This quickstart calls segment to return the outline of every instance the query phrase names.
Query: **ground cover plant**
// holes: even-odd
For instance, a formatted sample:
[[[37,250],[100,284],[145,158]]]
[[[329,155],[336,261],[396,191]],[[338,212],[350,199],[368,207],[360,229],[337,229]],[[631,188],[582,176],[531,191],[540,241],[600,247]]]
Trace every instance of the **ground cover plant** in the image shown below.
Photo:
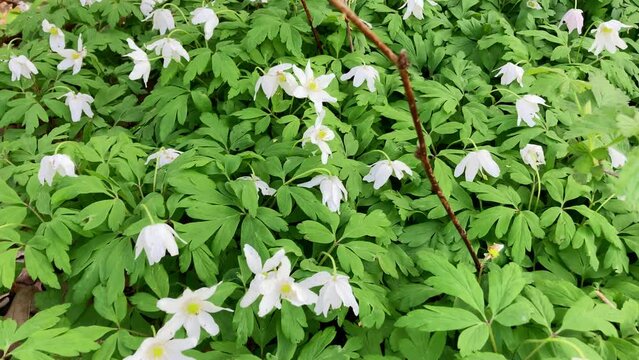
[[[636,0],[542,1],[483,0],[304,0],[214,1],[49,0],[15,4],[0,32],[0,293],[0,359],[471,359],[639,359],[639,224],[639,180],[638,44],[639,4]]]

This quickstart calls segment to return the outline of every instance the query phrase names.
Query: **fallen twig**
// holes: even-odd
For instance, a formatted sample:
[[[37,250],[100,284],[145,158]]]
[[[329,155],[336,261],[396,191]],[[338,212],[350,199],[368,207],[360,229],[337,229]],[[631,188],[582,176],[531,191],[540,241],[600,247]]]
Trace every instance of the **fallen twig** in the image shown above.
[[[461,237],[465,244],[472,258],[477,271],[480,273],[482,268],[482,264],[471,244],[466,232],[453,211],[434,174],[432,166],[428,157],[426,144],[421,123],[417,109],[415,97],[410,81],[408,71],[409,61],[404,50],[398,55],[389,48],[372,30],[368,28],[358,16],[345,4],[343,0],[329,0],[331,4],[343,13],[346,17],[346,19],[355,24],[378,49],[397,66],[401,77],[418,140],[418,147],[415,155],[419,158],[431,184],[432,189],[437,195],[440,201]]]
[[[323,49],[319,34],[317,30],[313,25],[312,17],[307,5],[306,0],[301,0],[301,2],[308,20],[310,26],[312,30],[318,50],[319,54],[323,54]]]

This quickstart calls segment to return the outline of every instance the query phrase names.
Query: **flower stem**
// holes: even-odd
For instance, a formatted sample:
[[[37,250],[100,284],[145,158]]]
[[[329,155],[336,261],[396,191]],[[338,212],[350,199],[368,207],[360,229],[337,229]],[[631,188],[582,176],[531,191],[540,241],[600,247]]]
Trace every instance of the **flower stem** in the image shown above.
[[[153,185],[152,189],[154,193],[156,189],[156,187],[157,176],[159,169],[159,159],[160,158],[156,159],[156,162],[154,170],[153,181]]]
[[[534,211],[536,211],[540,201],[541,191],[541,178],[538,169],[535,168],[535,173],[538,181],[537,184],[538,185],[537,194],[536,198]]]
[[[509,89],[505,88],[496,88],[490,91],[490,93],[492,93],[498,91],[504,91],[516,96],[519,99],[521,96],[513,91]]]
[[[336,275],[337,273],[336,263],[333,257],[327,252],[323,252],[325,251],[321,252],[324,256],[325,258],[327,257],[331,260],[333,268],[333,275]]]
[[[185,30],[180,28],[177,28],[173,30],[167,35],[167,38],[171,38],[172,35],[177,32],[183,32],[188,34],[189,33]]]
[[[383,154],[385,158],[389,161],[392,161],[390,157],[382,150],[375,149],[370,152],[377,152]]]
[[[533,173],[533,181],[531,189],[531,193],[529,199],[528,205],[527,208],[532,211],[532,200],[534,196],[535,192],[536,184],[537,180],[536,173]]]
[[[151,214],[148,208],[145,204],[141,204],[141,206],[144,210],[147,216],[151,223],[151,224],[155,224],[155,222],[152,215]]]
[[[184,21],[188,23],[188,19],[185,15],[183,11],[180,7],[175,4],[168,2],[169,3],[165,3],[162,7],[163,8],[167,7],[169,5],[174,7],[181,15]]]
[[[332,176],[332,174],[329,169],[321,168],[316,168],[309,170],[302,173],[293,177],[284,183],[282,186],[287,185],[293,181],[306,176],[313,173],[314,172],[319,172],[327,174],[328,176]]]
[[[498,353],[498,350],[494,334],[491,324],[490,323],[488,324],[489,330],[489,335],[491,343],[492,348],[495,353]]]

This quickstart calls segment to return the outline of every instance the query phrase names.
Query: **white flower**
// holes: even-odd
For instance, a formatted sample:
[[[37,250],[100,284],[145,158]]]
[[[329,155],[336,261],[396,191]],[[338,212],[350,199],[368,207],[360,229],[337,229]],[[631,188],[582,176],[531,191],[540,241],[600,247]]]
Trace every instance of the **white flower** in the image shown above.
[[[480,170],[485,170],[490,176],[496,177],[500,175],[500,170],[496,162],[492,158],[491,154],[486,150],[477,150],[467,154],[456,167],[454,171],[454,176],[457,177],[464,173],[465,173],[465,181],[473,181],[475,177]]]
[[[276,190],[272,188],[265,182],[260,178],[256,176],[253,174],[249,175],[251,176],[243,176],[238,178],[238,180],[250,181],[254,182],[256,189],[264,195],[269,195],[267,196],[274,195],[276,191]]]
[[[140,9],[141,13],[145,16],[149,16],[153,11],[155,6],[160,3],[164,1],[161,0],[142,0],[140,4]]]
[[[623,28],[630,28],[631,26],[626,25],[616,20],[610,20],[599,25],[597,29],[592,32],[596,32],[594,41],[592,45],[589,49],[589,51],[594,53],[594,55],[599,55],[604,49],[611,53],[615,53],[618,48],[623,50],[627,48],[626,43],[619,37],[619,31]]]
[[[161,55],[163,58],[163,67],[166,68],[170,64],[171,60],[180,61],[180,57],[182,57],[188,61],[190,60],[189,55],[186,51],[182,46],[180,42],[174,39],[168,38],[164,38],[156,41],[146,46],[150,50],[155,51],[156,55]]]
[[[369,182],[374,182],[373,189],[380,189],[388,180],[393,173],[399,180],[403,178],[404,172],[410,176],[412,175],[412,171],[404,162],[397,160],[393,161],[389,160],[382,160],[373,164],[370,171],[362,180]]]
[[[52,51],[57,51],[63,49],[65,45],[65,36],[62,30],[53,24],[49,23],[46,19],[42,21],[42,30],[50,34],[49,41],[50,47]]]
[[[282,248],[278,251],[262,265],[261,258],[257,252],[252,246],[245,244],[243,249],[247,264],[252,273],[255,275],[251,282],[247,291],[240,301],[240,306],[245,308],[251,305],[259,296],[263,294],[262,288],[262,284],[264,280],[271,276],[274,276],[275,272],[274,270],[279,266],[283,258],[285,258],[285,252]]]
[[[66,98],[65,103],[69,108],[71,114],[71,118],[72,122],[76,122],[80,121],[83,111],[86,116],[92,118],[94,114],[93,113],[90,105],[95,100],[89,95],[81,93],[68,92],[64,95]]]
[[[528,7],[534,10],[541,10],[542,8],[540,4],[535,0],[528,0],[526,4],[527,6]]]
[[[63,49],[57,50],[57,53],[65,58],[57,65],[58,70],[64,71],[70,68],[73,68],[72,74],[74,75],[78,73],[81,69],[83,63],[83,59],[86,57],[87,53],[86,49],[83,47],[82,36],[81,34],[78,39],[78,50],[68,49]]]
[[[358,87],[362,85],[365,80],[368,88],[370,92],[375,92],[376,90],[375,84],[376,80],[379,80],[379,73],[374,67],[366,65],[362,65],[353,67],[350,71],[340,77],[340,80],[345,81],[354,78],[353,83],[354,87]]]
[[[219,327],[214,320],[211,314],[224,310],[233,312],[230,309],[217,306],[207,300],[215,293],[216,289],[219,284],[212,287],[204,287],[194,291],[187,288],[180,297],[175,299],[171,298],[163,298],[157,301],[157,307],[161,310],[169,314],[175,314],[169,321],[166,322],[162,329],[168,332],[172,338],[180,328],[184,327],[189,338],[199,339],[202,327],[209,335],[214,336],[219,333]]]
[[[540,119],[539,112],[539,104],[545,105],[545,100],[539,96],[527,94],[520,98],[516,101],[517,123],[518,127],[523,120],[529,127],[535,127],[535,119]]]
[[[328,87],[335,76],[334,74],[323,75],[315,77],[309,61],[308,61],[305,70],[303,70],[293,65],[293,71],[298,80],[300,85],[296,87],[293,95],[298,98],[308,98],[313,102],[317,113],[321,112],[324,102],[332,103],[337,102],[337,99],[329,95],[324,89]]]
[[[123,360],[195,360],[194,358],[183,355],[182,352],[193,348],[197,345],[197,339],[192,338],[182,339],[172,339],[172,335],[165,331],[159,330],[155,337],[145,339],[137,350],[133,355],[128,356]]]
[[[132,59],[134,63],[134,67],[129,75],[129,79],[136,80],[142,78],[146,87],[149,78],[151,69],[151,65],[147,55],[142,49],[137,46],[131,38],[127,38],[127,44],[133,51],[125,55],[126,56]]]
[[[164,148],[150,155],[144,164],[148,164],[152,160],[157,159],[158,165],[158,169],[173,162],[182,152],[171,148],[164,149]]]
[[[424,0],[409,0],[400,8],[407,7],[403,17],[404,21],[412,15],[419,20],[423,19]],[[436,2],[432,0],[426,0],[432,6],[437,6]],[[372,27],[370,24],[366,23],[370,29]]]
[[[11,81],[19,81],[20,77],[24,77],[27,79],[31,79],[31,74],[38,74],[38,71],[34,64],[24,55],[18,56],[11,56],[8,65],[9,69],[11,72]]]
[[[576,29],[579,35],[581,34],[583,26],[584,21],[583,14],[583,10],[574,8],[567,11],[562,18],[560,22],[560,27],[562,23],[566,23],[569,33]]]
[[[407,2],[402,7],[406,6],[406,10],[403,17],[404,20],[408,19],[411,15],[420,20],[424,19],[423,18],[424,0],[407,0]]]
[[[17,7],[21,12],[25,12],[29,10],[30,8],[30,4],[26,3],[22,1],[19,1],[17,5]]]
[[[192,19],[191,21],[193,25],[204,24],[204,30],[205,40],[208,40],[212,37],[214,30],[219,24],[219,20],[216,14],[212,9],[204,7],[200,7],[191,12]]]
[[[347,191],[340,180],[337,176],[319,175],[309,181],[298,185],[298,186],[309,188],[319,185],[322,196],[322,202],[328,207],[330,211],[339,213],[340,207],[340,202],[347,199]]]
[[[152,25],[152,30],[159,30],[160,34],[163,35],[168,31],[175,28],[175,24],[174,19],[170,10],[166,9],[156,9],[150,15],[149,14],[145,20],[147,20],[152,17],[153,27]]]
[[[356,299],[353,294],[352,288],[349,282],[349,277],[344,275],[335,274],[331,274],[325,271],[321,271],[306,279],[300,282],[300,285],[306,288],[311,288],[319,286],[323,286],[320,290],[317,302],[315,308],[316,315],[322,314],[326,316],[331,308],[335,309],[339,308],[343,305],[352,308],[355,315],[359,314],[359,307]]]
[[[276,272],[262,281],[261,287],[262,293],[262,298],[259,305],[258,316],[262,317],[266,315],[275,308],[281,309],[281,299],[287,300],[292,304],[299,307],[300,306],[314,304],[317,300],[318,296],[307,288],[298,283],[290,276],[291,266],[289,259],[287,257],[283,257],[280,265]]]
[[[523,87],[523,81],[524,69],[521,67],[509,62],[499,68],[499,71],[495,77],[501,76],[500,81],[501,85],[507,85],[511,84],[515,79]]]
[[[56,174],[63,176],[76,177],[75,170],[75,166],[72,160],[68,155],[60,154],[55,154],[57,155],[46,156],[41,159],[39,172],[38,173],[38,180],[43,186],[45,182],[51,186],[53,183],[53,179]]]
[[[327,142],[333,140],[335,136],[332,130],[326,126],[322,125],[322,122],[325,115],[325,110],[322,110],[318,115],[314,125],[310,127],[304,132],[302,140],[302,146],[303,148],[308,141],[318,146],[321,152],[321,160],[323,164],[327,164],[328,158],[332,153],[332,152]]]
[[[611,164],[612,168],[617,168],[621,167],[626,163],[627,159],[627,157],[622,153],[616,149],[612,147],[608,147],[608,153],[610,157],[611,161]]]
[[[530,165],[533,169],[537,169],[540,164],[545,164],[545,160],[543,148],[541,146],[532,144],[527,144],[524,148],[520,150],[520,154],[525,164]]]
[[[90,6],[94,4],[95,3],[101,2],[103,0],[80,0],[81,5],[84,6]]]
[[[288,95],[293,96],[295,89],[298,85],[297,82],[292,74],[285,72],[286,70],[290,69],[294,66],[288,63],[284,63],[273,67],[256,81],[254,100],[260,87],[260,85],[265,95],[269,100],[275,93],[280,86]]]
[[[488,247],[487,249],[488,253],[484,253],[485,260],[489,260],[497,258],[500,254],[504,247],[504,245],[502,244],[497,243],[489,246]]]
[[[173,228],[167,224],[163,223],[159,223],[146,226],[142,229],[137,239],[135,247],[135,258],[137,259],[143,250],[145,251],[149,265],[152,265],[159,262],[164,256],[167,251],[171,256],[175,256],[179,253],[175,237],[179,237]]]

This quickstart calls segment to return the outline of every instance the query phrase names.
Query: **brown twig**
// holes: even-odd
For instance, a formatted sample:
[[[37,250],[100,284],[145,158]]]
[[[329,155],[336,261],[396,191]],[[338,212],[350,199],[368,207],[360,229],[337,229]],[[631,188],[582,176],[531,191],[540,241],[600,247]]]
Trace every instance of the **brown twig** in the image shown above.
[[[304,9],[306,15],[314,36],[318,51],[321,54],[323,54],[323,49],[319,34],[317,30],[313,25],[313,22],[312,17],[307,5],[306,0],[300,0]]]
[[[402,51],[399,56],[392,51],[375,33],[371,31],[353,11],[341,0],[329,0],[331,4],[339,10],[366,35],[367,38],[375,44],[380,51],[396,65],[399,70],[418,140],[418,148],[415,155],[419,158],[431,184],[432,189],[437,195],[440,201],[468,249],[478,273],[482,270],[482,264],[471,244],[466,232],[455,215],[434,174],[432,166],[428,157],[426,144],[421,123],[417,109],[415,97],[410,81],[408,72],[409,62],[405,51]]]
[[[603,302],[611,307],[615,309],[617,309],[617,306],[613,303],[598,289],[596,290],[595,291],[595,295]]]

